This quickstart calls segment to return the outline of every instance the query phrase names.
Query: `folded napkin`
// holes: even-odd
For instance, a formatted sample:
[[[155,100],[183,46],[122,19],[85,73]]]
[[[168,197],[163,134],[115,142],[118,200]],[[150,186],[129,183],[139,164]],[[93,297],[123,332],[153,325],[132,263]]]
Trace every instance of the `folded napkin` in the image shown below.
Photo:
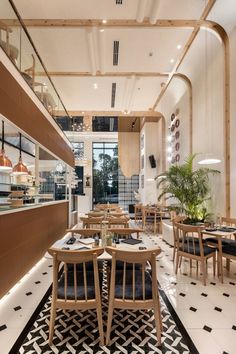
[[[131,245],[135,245],[143,242],[141,241],[143,240],[132,239],[134,238],[128,238],[130,239],[126,239],[121,241],[122,243],[126,243]]]

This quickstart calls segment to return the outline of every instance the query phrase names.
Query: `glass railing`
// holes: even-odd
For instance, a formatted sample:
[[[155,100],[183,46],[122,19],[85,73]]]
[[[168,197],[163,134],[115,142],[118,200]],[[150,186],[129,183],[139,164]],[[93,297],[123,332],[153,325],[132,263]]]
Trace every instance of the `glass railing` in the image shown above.
[[[0,45],[10,59],[18,69],[24,79],[31,88],[47,110],[55,120],[60,128],[61,128],[57,121],[58,112],[66,119],[71,120],[65,107],[39,55],[25,26],[18,13],[17,10],[11,0],[0,0]]]

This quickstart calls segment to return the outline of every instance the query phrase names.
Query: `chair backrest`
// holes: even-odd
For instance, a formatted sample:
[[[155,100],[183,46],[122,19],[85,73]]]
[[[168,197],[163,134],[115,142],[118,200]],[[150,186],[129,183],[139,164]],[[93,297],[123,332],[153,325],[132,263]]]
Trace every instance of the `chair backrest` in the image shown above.
[[[235,227],[236,225],[236,218],[222,217],[221,218],[221,223],[224,225],[231,226]]]
[[[76,303],[80,301],[85,301],[86,303],[90,300],[88,292],[88,281],[87,268],[86,264],[91,261],[93,265],[93,284],[95,291],[95,297],[100,296],[98,292],[100,291],[99,286],[99,281],[98,266],[97,257],[103,253],[103,248],[95,248],[93,249],[80,251],[76,250],[62,250],[50,248],[48,251],[53,258],[53,299],[58,301],[58,284],[61,280],[64,280],[63,289],[59,300],[63,299],[64,306],[68,302],[68,306],[73,303]],[[83,295],[84,299],[78,298],[78,287],[83,287]],[[59,271],[61,263],[63,263],[63,269],[62,267],[63,274],[61,275]],[[78,272],[77,264],[81,265],[81,271]],[[91,286],[91,273],[89,281]]]
[[[73,234],[71,235],[76,235],[76,234],[80,235],[81,238],[87,238],[91,237],[98,236],[100,237],[101,233],[101,229],[70,229],[66,230],[66,232],[70,232]]]
[[[172,218],[173,233],[174,241],[175,246],[177,242],[177,224],[179,223],[183,223],[183,221],[187,218],[184,216],[176,216],[173,220]]]
[[[101,228],[102,220],[103,222],[104,218],[103,216],[99,217],[80,217],[81,222],[82,221],[85,228],[94,228],[92,229],[97,228],[95,229],[100,228]]]
[[[88,217],[103,217],[104,215],[104,211],[92,211],[88,213],[87,212]]]
[[[110,228],[112,228],[114,226],[118,228],[122,227],[124,228],[128,228],[129,226],[129,219],[128,219],[124,217],[120,218],[116,217],[118,218],[114,217],[116,218],[109,218],[107,219],[109,223],[108,226]]]
[[[182,252],[194,255],[203,257],[204,255],[203,237],[202,236],[201,230],[205,228],[205,226],[195,226],[184,224],[180,222],[179,223],[175,222],[174,224],[176,235],[175,233],[176,239],[176,245],[178,250]]]
[[[137,238],[139,238],[139,236],[140,232],[144,232],[144,230],[143,229],[135,228],[112,228],[108,230],[113,233],[115,237],[116,235],[122,238],[128,238],[132,236],[132,234],[136,234]]]
[[[120,204],[115,204],[116,203],[112,204],[96,204],[95,209],[96,210],[108,210],[106,209],[115,210],[121,210],[120,206],[118,205]]]
[[[160,254],[161,250],[160,248],[155,248],[148,250],[130,251],[122,250],[115,248],[111,247],[107,247],[106,250],[112,257],[111,280],[110,292],[110,296],[114,296],[116,299],[115,288],[118,285],[120,288],[121,300],[125,301],[130,300],[134,302],[136,300],[145,302],[146,301],[157,301],[157,286],[156,263],[156,257]],[[147,285],[146,276],[146,265],[148,261],[151,267],[151,272],[148,272],[150,281]],[[123,270],[119,271],[118,272],[116,268],[117,262],[123,262]],[[147,294],[147,286],[151,287],[151,297],[146,298]],[[127,264],[129,264],[129,268],[127,270]],[[137,300],[137,295],[139,297]]]

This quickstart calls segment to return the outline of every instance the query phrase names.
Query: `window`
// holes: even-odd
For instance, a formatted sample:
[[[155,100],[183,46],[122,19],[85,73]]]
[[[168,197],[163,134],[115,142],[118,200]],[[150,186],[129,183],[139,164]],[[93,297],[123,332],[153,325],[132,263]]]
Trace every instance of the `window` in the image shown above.
[[[93,203],[118,203],[118,143],[93,143]]]

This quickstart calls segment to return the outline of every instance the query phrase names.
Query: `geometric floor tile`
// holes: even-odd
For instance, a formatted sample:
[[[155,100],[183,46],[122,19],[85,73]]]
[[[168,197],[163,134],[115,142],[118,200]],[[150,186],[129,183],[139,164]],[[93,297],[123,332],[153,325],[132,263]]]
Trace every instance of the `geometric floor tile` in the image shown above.
[[[154,318],[152,310],[147,311],[115,310],[112,323],[111,342],[110,346],[100,346],[96,314],[95,310],[81,311],[67,311],[57,310],[57,315],[55,324],[54,341],[53,339],[54,346],[50,347],[48,344],[48,332],[50,315],[51,299],[49,290],[41,303],[12,349],[9,354],[18,353],[22,354],[45,353],[64,353],[78,353],[83,354],[92,353],[128,353],[136,354],[141,353],[169,353],[197,354],[197,351],[174,312],[173,308],[168,309],[170,305],[162,290],[160,289],[162,318],[163,324],[162,343],[161,347],[157,348],[157,343]],[[103,322],[106,323],[107,307],[108,306],[106,289],[103,289]],[[106,331],[105,325],[103,330]]]

